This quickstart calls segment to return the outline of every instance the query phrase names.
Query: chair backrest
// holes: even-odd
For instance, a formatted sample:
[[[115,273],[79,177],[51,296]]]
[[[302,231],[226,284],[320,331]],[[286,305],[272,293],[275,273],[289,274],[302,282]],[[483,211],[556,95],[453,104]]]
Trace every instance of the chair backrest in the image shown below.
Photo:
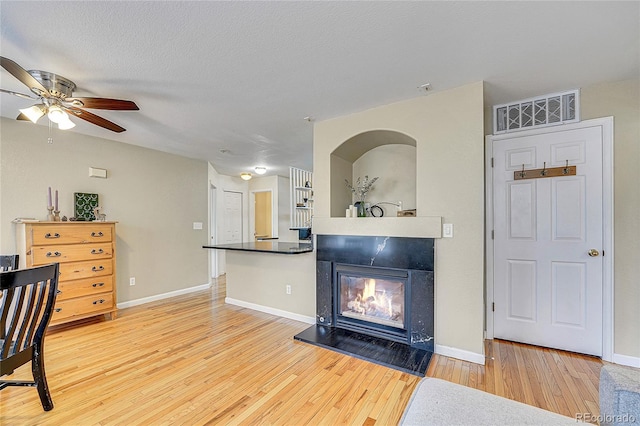
[[[19,255],[0,255],[0,272],[4,271],[8,271],[18,269],[19,261]]]
[[[0,369],[1,375],[10,373],[15,368],[30,360],[34,345],[42,347],[45,332],[51,318],[57,293],[59,266],[58,262],[50,265],[4,272],[0,272],[0,288],[2,295],[0,302]],[[8,362],[13,356],[15,362]]]

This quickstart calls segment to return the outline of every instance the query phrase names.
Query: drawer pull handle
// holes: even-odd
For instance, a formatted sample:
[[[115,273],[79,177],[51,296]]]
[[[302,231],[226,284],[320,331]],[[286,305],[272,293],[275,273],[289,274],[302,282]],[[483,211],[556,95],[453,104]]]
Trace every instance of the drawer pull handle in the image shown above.
[[[50,239],[56,238],[60,238],[60,234],[58,233],[50,234],[52,233],[46,233],[45,236],[45,238]]]
[[[92,284],[92,287],[96,288],[97,287],[103,287],[104,285],[104,283],[102,282],[100,283],[96,283]]]
[[[93,303],[94,305],[101,304],[105,302],[105,300],[103,299],[99,299],[101,300],[93,301]]]
[[[92,232],[91,235],[93,237],[100,237],[104,236],[103,232],[99,231],[101,232]]]
[[[48,252],[46,253],[46,257],[60,257],[62,254],[60,252],[56,251],[54,252]]]
[[[62,292],[62,291],[58,289],[56,293],[57,294],[61,294]]]
[[[55,312],[61,312],[62,310],[62,308],[57,308],[56,307]]]
[[[102,249],[92,249],[91,252],[91,254],[103,254],[104,252],[104,250]]]
[[[103,266],[95,267],[96,266],[92,267],[92,270],[93,272],[102,271],[104,270],[104,267]]]

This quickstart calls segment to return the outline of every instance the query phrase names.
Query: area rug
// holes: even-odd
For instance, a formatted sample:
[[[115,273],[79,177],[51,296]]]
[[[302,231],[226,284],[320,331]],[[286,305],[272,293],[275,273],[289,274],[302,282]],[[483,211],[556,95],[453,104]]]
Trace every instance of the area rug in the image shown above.
[[[446,425],[534,425],[538,426],[547,425],[575,425],[577,420],[518,402],[464,386],[433,378],[424,378],[418,384],[400,421],[400,425],[407,426]]]

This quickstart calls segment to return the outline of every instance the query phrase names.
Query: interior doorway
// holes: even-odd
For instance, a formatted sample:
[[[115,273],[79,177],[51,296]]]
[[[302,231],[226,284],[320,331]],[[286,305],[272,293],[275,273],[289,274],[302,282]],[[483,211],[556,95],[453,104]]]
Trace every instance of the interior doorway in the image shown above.
[[[242,199],[242,193],[233,191],[224,191],[224,244],[241,243],[242,241],[243,230],[242,227],[243,212]]]
[[[273,236],[273,219],[272,196],[271,190],[253,192],[254,198],[254,239],[257,240],[271,239]]]
[[[613,175],[612,162],[613,118],[605,118],[549,128],[487,137],[487,148],[487,336],[599,356],[609,361],[613,355],[613,222],[612,214]],[[576,172],[557,175],[543,173],[548,169],[560,169],[574,165]],[[532,176],[523,177],[522,169],[531,171]]]

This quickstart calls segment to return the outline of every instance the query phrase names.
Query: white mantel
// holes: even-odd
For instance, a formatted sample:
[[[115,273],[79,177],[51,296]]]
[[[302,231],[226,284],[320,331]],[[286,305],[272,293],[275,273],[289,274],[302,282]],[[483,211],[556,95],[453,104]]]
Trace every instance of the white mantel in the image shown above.
[[[316,235],[345,235],[368,236],[410,237],[421,238],[442,238],[442,216],[427,216],[425,217],[373,217],[355,218],[313,217],[312,233]]]

